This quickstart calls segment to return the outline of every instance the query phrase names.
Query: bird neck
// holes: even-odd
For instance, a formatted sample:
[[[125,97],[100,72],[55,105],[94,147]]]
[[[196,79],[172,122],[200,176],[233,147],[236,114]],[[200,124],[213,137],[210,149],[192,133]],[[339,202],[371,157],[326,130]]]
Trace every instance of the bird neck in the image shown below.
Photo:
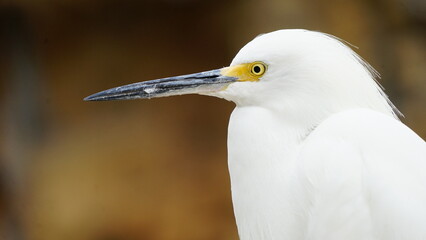
[[[296,196],[290,196],[286,190],[291,180],[291,175],[294,164],[294,160],[301,143],[310,130],[294,123],[288,122],[279,115],[265,108],[253,107],[237,107],[232,114],[230,121],[228,137],[228,161],[231,180],[231,184],[234,209],[241,240],[252,239],[272,239],[285,236],[294,236],[291,225],[297,222],[292,214],[285,212],[286,208],[285,204],[291,203],[289,197],[293,198]],[[283,226],[283,221],[289,226]],[[278,222],[282,224],[276,226]]]

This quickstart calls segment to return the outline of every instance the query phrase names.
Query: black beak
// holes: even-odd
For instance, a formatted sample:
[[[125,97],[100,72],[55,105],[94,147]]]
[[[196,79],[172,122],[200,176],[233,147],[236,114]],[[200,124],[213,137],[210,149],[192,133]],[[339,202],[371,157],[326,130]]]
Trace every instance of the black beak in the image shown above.
[[[185,75],[154,80],[136,83],[118,87],[99,92],[85,98],[83,99],[86,101],[101,101],[118,100],[139,99],[143,99],[188,94],[200,94],[218,91],[222,89],[230,83],[237,81],[236,77],[225,76],[221,74],[222,69],[217,69],[215,70],[192,74]]]

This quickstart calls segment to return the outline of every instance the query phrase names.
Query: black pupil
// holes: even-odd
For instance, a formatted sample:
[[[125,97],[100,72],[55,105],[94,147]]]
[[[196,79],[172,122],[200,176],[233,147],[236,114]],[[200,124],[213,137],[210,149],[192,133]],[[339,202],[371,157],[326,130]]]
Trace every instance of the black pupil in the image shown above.
[[[258,66],[254,66],[253,71],[256,73],[260,73],[261,72],[261,68]]]

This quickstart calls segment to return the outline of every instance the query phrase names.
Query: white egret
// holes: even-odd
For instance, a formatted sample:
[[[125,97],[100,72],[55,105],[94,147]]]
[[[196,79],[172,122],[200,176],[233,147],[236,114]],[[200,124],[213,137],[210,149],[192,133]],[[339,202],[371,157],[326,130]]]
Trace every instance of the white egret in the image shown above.
[[[281,30],[259,36],[242,48],[228,67],[211,71],[132,84],[108,90],[89,96],[85,100],[105,100],[149,98],[194,93],[219,97],[235,102],[236,106],[230,118],[228,141],[228,160],[234,209],[240,239],[244,240],[357,239],[372,240],[407,239],[426,239],[426,142],[397,119],[398,112],[375,81],[376,72],[348,47],[334,37],[322,33],[304,30]]]

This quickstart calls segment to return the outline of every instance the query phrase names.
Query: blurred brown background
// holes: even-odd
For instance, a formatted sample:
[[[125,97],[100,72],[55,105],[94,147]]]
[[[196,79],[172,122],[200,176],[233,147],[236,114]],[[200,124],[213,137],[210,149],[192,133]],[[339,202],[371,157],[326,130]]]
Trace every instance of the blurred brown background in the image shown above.
[[[233,217],[226,160],[226,141],[227,123],[233,104],[222,100],[199,96],[188,96],[140,101],[84,103],[81,98],[98,91],[133,82],[218,68],[228,65],[238,50],[258,34],[283,28],[304,28],[331,33],[359,47],[357,51],[382,74],[382,83],[393,101],[406,116],[403,121],[421,136],[426,138],[426,0],[363,0],[359,1],[327,0],[272,0],[254,1],[232,0],[0,0],[0,181],[0,239],[69,240],[191,240],[238,239]]]

